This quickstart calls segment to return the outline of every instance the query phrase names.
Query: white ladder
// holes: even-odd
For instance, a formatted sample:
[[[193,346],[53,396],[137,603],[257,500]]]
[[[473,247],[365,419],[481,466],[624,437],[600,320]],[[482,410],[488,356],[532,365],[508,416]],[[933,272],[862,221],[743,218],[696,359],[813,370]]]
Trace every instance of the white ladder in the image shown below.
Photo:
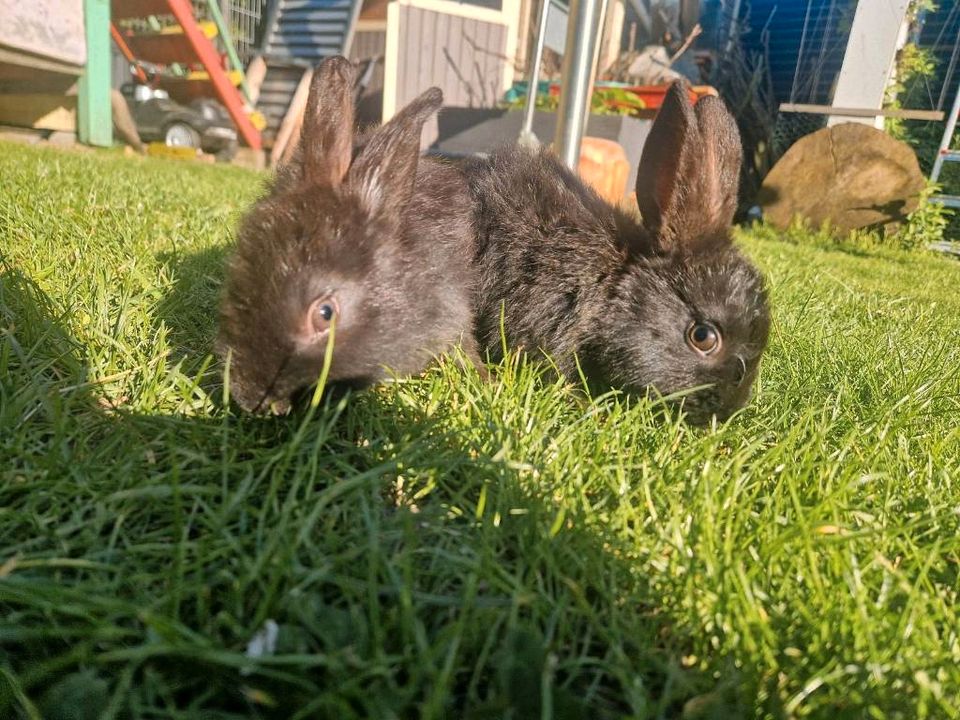
[[[945,129],[931,173],[930,180],[935,183],[940,175],[944,162],[955,162],[960,161],[960,149],[950,147],[955,132],[960,111],[960,83],[958,83],[957,91],[946,125]],[[949,207],[960,208],[960,195],[933,195],[930,199]]]

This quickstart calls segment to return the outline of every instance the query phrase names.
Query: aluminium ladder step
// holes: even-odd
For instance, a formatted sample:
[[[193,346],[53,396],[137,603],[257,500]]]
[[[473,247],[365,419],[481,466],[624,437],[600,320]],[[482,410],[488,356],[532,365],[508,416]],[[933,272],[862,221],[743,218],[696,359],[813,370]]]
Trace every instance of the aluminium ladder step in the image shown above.
[[[951,208],[960,208],[960,195],[933,195],[929,198],[931,202],[936,202]]]

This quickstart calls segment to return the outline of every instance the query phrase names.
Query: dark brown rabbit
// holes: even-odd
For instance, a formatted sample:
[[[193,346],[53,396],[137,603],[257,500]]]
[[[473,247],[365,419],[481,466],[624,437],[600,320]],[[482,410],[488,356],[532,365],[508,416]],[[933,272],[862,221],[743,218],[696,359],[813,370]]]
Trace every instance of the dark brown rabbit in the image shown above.
[[[429,89],[354,149],[353,66],[342,56],[324,60],[313,76],[299,150],[291,163],[280,171],[268,195],[254,205],[240,226],[236,249],[230,262],[220,313],[217,353],[229,359],[230,394],[244,410],[287,410],[293,393],[318,381],[332,327],[335,336],[329,379],[357,386],[373,383],[393,373],[404,375],[420,372],[437,355],[461,343],[469,356],[476,357],[471,308],[474,281],[469,192],[461,174],[447,165],[418,157],[422,124],[443,102],[439,88]]]
[[[474,220],[478,238],[477,332],[480,345],[495,359],[501,355],[501,312],[507,346],[548,352],[564,376],[576,382],[581,370],[592,385],[668,394],[708,385],[683,400],[689,418],[696,422],[729,415],[747,401],[770,328],[767,301],[761,276],[731,242],[730,227],[736,203],[741,151],[738,129],[720,99],[708,97],[691,107],[685,88],[676,83],[669,92],[648,137],[639,166],[636,195],[643,221],[605,202],[548,152],[506,148],[465,168],[474,200]]]

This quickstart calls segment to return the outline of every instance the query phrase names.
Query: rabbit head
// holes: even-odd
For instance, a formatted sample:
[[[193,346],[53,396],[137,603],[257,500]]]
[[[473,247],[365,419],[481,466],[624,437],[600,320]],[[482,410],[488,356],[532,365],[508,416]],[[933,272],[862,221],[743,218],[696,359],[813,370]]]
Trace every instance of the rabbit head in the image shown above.
[[[692,421],[704,421],[714,414],[722,419],[747,402],[770,329],[766,291],[760,274],[732,244],[730,229],[736,207],[741,154],[739,131],[720,98],[706,97],[691,107],[685,85],[676,82],[669,91],[644,146],[635,190],[645,232],[641,234],[643,249],[624,244],[625,263],[606,285],[605,309],[596,318],[597,330],[584,355],[594,371],[612,385],[629,389],[654,388],[661,396],[699,388],[684,398],[684,407]]]
[[[443,102],[439,88],[428,90],[365,140],[354,159],[354,67],[343,57],[324,60],[313,76],[298,149],[290,163],[280,170],[270,192],[253,206],[240,225],[236,248],[230,262],[221,308],[217,350],[222,357],[229,357],[229,381],[232,398],[244,409],[286,411],[293,392],[317,382],[332,332],[335,342],[329,379],[362,386],[381,377],[394,355],[393,348],[418,327],[416,302],[402,286],[406,260],[399,239],[402,211],[413,193],[422,124]]]

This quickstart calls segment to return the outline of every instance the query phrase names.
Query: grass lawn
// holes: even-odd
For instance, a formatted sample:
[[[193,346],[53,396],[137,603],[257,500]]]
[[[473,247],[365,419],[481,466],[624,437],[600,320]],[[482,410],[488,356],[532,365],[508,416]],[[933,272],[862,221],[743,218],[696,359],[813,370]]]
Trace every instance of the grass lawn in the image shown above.
[[[957,718],[960,706],[960,262],[936,256],[795,245],[747,236],[742,243],[770,278],[775,325],[753,404],[724,426],[705,430],[660,420],[651,404],[608,396],[586,403],[517,360],[495,368],[489,385],[449,361],[425,375],[277,419],[244,418],[223,410],[221,380],[209,354],[223,259],[237,215],[259,191],[261,178],[244,170],[0,145],[0,718],[830,718]],[[274,653],[251,659],[247,642],[273,622],[278,628]]]

